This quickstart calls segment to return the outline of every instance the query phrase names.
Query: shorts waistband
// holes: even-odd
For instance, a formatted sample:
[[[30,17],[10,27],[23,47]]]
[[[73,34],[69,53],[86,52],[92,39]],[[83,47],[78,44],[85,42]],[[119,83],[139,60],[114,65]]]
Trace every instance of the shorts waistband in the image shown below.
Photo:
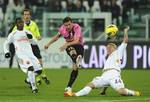
[[[119,72],[121,71],[114,68],[108,68],[110,69],[105,69],[102,71],[103,73],[111,70],[115,70]]]

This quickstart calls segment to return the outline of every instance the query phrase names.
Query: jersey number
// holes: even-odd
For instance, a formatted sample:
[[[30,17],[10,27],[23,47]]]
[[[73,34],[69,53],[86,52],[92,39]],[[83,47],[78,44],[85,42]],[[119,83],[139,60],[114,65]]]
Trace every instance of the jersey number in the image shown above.
[[[116,85],[118,83],[122,83],[121,79],[116,79],[115,81]]]

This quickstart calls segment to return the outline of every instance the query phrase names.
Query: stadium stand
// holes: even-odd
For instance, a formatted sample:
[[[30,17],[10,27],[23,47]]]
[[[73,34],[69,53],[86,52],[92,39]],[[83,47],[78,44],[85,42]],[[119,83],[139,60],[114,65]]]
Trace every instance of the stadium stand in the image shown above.
[[[135,38],[144,39],[149,36],[149,28],[147,28],[150,24],[150,23],[146,23],[147,21],[149,22],[150,6],[150,1],[148,0],[1,0],[0,5],[0,13],[1,11],[0,19],[0,36],[3,37],[7,36],[9,28],[9,27],[16,17],[21,16],[21,12],[24,8],[28,8],[32,9],[33,15],[33,19],[38,23],[41,32],[44,32],[43,23],[43,14],[46,13],[53,13],[57,12],[66,13],[70,13],[75,12],[80,14],[83,13],[91,13],[91,14],[95,12],[97,13],[106,12],[111,12],[112,16],[112,22],[110,22],[118,25],[120,29],[126,25],[130,25],[131,29],[128,35],[134,39]],[[105,25],[103,19],[94,19],[92,20],[88,20],[88,22],[92,22],[91,25],[91,30],[93,35],[93,39],[95,38],[102,33],[103,33]],[[47,34],[43,37],[50,36],[49,33],[55,33],[55,31],[60,24],[61,19],[57,21],[54,17],[53,19],[49,19],[49,28],[51,32],[46,32]],[[84,20],[85,19],[81,19],[77,20],[78,19],[74,20],[78,22],[82,25]],[[122,32],[120,32],[121,37],[122,36]]]

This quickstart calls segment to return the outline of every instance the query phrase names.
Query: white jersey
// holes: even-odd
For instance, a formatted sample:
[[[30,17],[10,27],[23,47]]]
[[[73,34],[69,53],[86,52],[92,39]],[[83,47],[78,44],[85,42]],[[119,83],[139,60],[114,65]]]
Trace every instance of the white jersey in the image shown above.
[[[16,55],[20,54],[21,53],[32,53],[32,49],[31,46],[30,41],[27,37],[27,34],[31,34],[32,36],[32,33],[26,30],[22,30],[22,31],[17,30],[15,31],[10,33],[7,39],[4,44],[4,51],[5,53],[9,52],[8,47],[9,43],[13,43],[15,47]]]
[[[13,43],[15,47],[15,54],[16,52],[18,62],[23,72],[27,73],[28,68],[31,66],[35,67],[34,68],[34,71],[37,71],[42,69],[40,63],[36,57],[34,55],[32,51],[30,40],[27,38],[27,34],[31,34],[32,36],[32,33],[26,30],[22,30],[22,31],[17,30],[13,32],[9,34],[9,35],[7,39],[4,44],[4,52],[6,53],[10,51],[8,49],[9,43]],[[33,40],[35,39],[31,39],[31,41]]]
[[[115,69],[119,71],[121,70],[121,66],[120,68],[121,64],[121,60],[123,56],[124,52],[126,49],[127,43],[123,43],[117,48],[118,49],[113,52],[111,53],[113,54],[109,55],[104,65],[103,71],[104,70],[111,69]]]

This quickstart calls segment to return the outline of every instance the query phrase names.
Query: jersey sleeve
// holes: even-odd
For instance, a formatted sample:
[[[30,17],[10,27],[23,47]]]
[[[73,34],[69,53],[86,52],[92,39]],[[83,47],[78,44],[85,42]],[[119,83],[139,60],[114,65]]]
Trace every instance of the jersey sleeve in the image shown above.
[[[13,34],[11,32],[4,43],[3,47],[4,51],[4,53],[10,52],[9,51],[9,44],[13,42]]]
[[[60,37],[63,36],[59,33],[61,32],[58,32],[58,36]]]
[[[75,33],[75,37],[79,37],[80,38],[82,33],[81,32],[81,27],[78,25],[77,24],[74,28]]]
[[[26,34],[31,34],[32,36],[32,34],[29,30],[25,30]]]
[[[17,29],[17,27],[15,25],[12,30],[12,32],[16,31]]]
[[[122,59],[125,49],[126,51],[127,43],[122,43],[118,48],[117,50],[119,54],[119,55]]]
[[[41,36],[39,30],[39,29],[36,23],[34,23],[35,29],[34,33],[36,38],[40,37]]]
[[[28,34],[32,35],[33,38],[29,40],[31,44],[36,45],[37,45],[37,40],[36,39],[30,31],[26,30],[25,32]]]
[[[64,30],[65,31],[63,27],[63,25],[58,29],[58,33],[61,35],[64,34]]]

